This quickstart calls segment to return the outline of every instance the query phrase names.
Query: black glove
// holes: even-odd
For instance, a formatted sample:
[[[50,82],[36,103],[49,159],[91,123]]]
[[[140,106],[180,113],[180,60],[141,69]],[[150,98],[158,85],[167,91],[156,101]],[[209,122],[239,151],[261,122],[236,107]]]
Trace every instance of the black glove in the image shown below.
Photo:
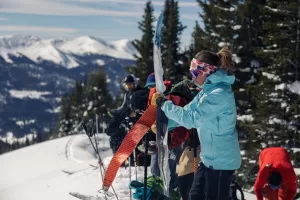
[[[159,107],[161,107],[166,100],[167,102],[167,99],[163,97],[158,97],[156,100],[156,105]]]

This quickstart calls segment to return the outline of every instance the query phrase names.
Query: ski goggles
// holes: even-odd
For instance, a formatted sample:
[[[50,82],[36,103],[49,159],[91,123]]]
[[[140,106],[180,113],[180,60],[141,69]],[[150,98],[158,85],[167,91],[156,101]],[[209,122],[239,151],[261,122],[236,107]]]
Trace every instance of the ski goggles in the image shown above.
[[[190,69],[189,68],[191,75],[192,73],[193,78],[197,78],[197,77],[200,73],[202,76],[206,75],[208,76],[213,73],[217,71],[218,68],[216,66],[208,64],[204,62],[202,62],[194,58],[193,58],[191,62]]]

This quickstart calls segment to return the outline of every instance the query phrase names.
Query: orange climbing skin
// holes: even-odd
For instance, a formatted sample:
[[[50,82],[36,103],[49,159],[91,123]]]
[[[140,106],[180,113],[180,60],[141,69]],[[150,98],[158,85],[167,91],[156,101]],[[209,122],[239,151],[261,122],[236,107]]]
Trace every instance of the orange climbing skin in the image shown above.
[[[108,190],[112,184],[116,176],[118,170],[124,162],[131,154],[138,143],[147,132],[155,121],[156,119],[156,106],[154,106],[150,105],[146,110],[141,117],[134,125],[128,134],[127,134],[122,143],[117,151],[114,155],[106,171],[104,178],[103,184],[103,188],[104,190]]]

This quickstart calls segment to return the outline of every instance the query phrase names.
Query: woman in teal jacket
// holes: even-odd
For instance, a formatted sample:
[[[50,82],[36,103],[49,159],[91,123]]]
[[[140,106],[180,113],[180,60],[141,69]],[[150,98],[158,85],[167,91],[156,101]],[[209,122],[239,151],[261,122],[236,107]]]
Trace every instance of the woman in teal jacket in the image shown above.
[[[165,99],[158,94],[153,95],[152,102],[161,108],[169,119],[174,121],[178,124],[188,129],[197,128],[198,133],[201,145],[201,152],[200,154],[201,162],[198,167],[190,193],[190,200],[199,200],[203,199],[215,200],[228,199],[231,181],[234,170],[238,169],[241,164],[241,158],[236,127],[236,106],[233,92],[231,86],[234,83],[235,77],[232,73],[233,69],[232,64],[232,56],[228,47],[225,47],[217,53],[206,51],[202,51],[196,54],[191,63],[190,69],[195,85],[202,89],[199,93],[189,104],[184,107],[180,107]]]

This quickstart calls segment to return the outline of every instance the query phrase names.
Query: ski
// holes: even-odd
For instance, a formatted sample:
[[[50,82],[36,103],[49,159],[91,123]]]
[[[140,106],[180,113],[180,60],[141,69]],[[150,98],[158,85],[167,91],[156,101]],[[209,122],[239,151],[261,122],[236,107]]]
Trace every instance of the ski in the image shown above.
[[[168,123],[168,119],[163,112],[160,107],[157,107],[156,117],[156,121],[157,131],[156,138],[158,150],[158,161],[160,170],[160,174],[163,180],[164,186],[164,195],[169,197],[169,191],[170,175],[168,159],[169,154],[168,143],[168,128],[167,130]],[[157,23],[154,38],[154,47],[153,51],[155,80],[156,80],[156,91],[161,94],[165,93],[166,88],[163,81],[163,74],[164,72],[162,67],[161,52],[160,46],[161,40],[161,35],[163,24],[163,13],[161,13],[157,21]]]

